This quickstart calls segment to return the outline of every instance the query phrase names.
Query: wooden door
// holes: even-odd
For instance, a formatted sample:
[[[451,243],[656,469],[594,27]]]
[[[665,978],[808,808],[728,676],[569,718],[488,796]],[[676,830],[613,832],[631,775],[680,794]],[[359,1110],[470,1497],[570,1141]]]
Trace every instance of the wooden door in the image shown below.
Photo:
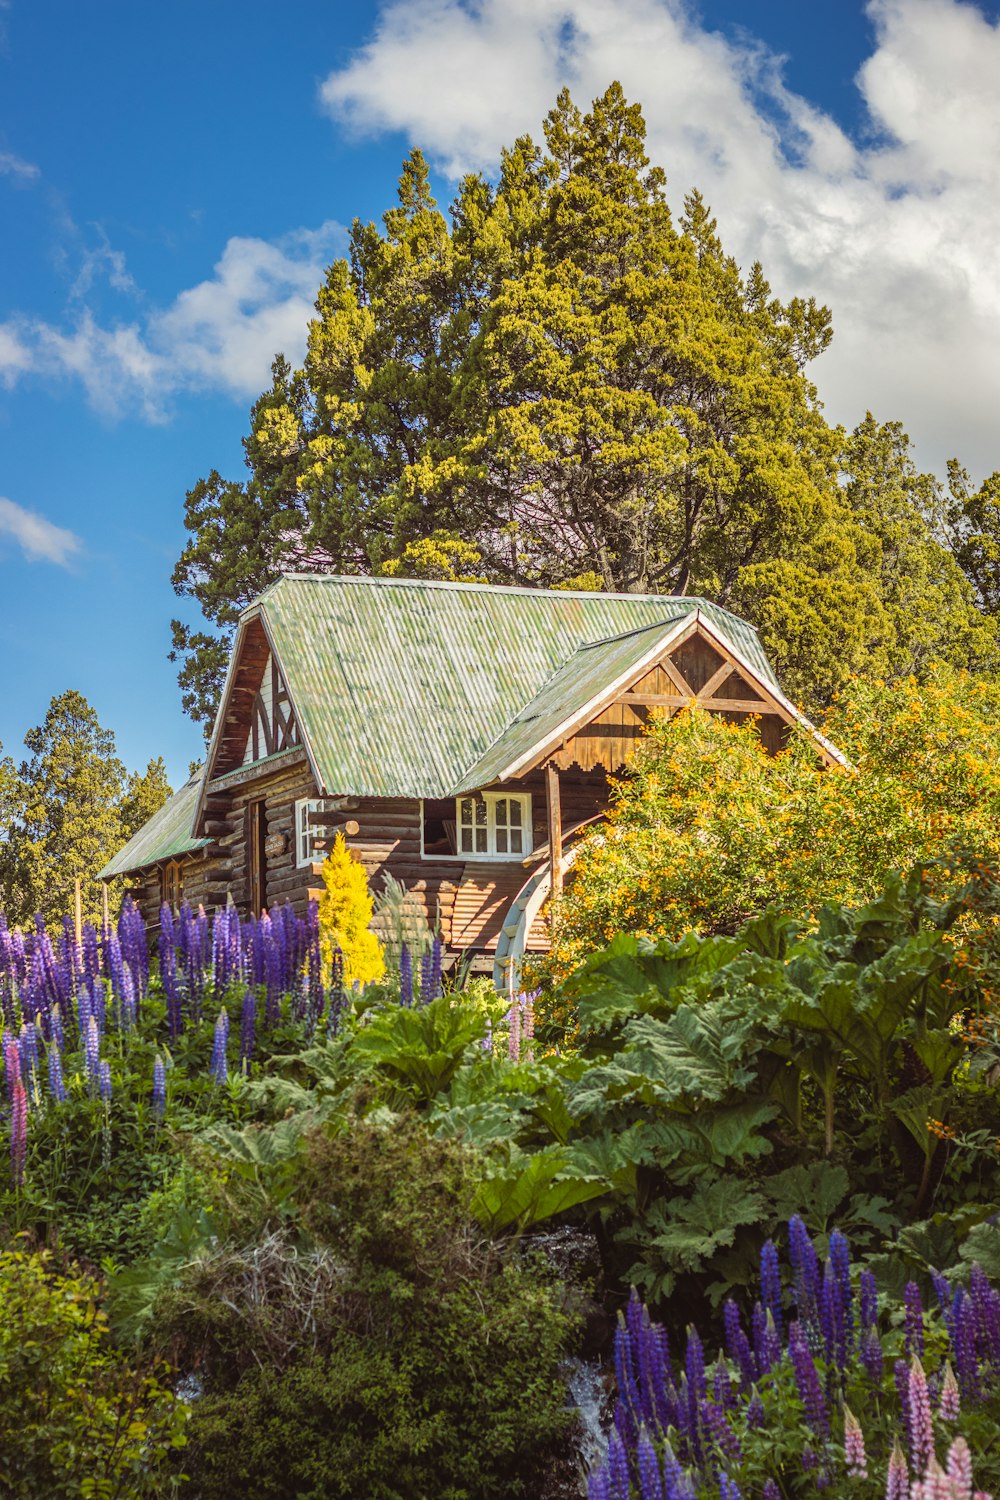
[[[267,904],[265,839],[266,835],[265,799],[256,799],[247,804],[247,847],[248,899],[249,911],[252,916],[258,917]]]

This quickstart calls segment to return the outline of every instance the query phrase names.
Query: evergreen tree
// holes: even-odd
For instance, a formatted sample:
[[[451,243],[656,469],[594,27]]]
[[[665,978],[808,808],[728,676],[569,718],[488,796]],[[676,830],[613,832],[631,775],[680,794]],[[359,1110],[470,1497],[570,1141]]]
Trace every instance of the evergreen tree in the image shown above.
[[[145,773],[131,772],[127,777],[119,809],[122,843],[128,842],[173,795],[162,756],[149,760]]]
[[[895,428],[859,430],[843,459],[843,434],[828,427],[806,368],[831,341],[830,314],[812,300],[775,298],[759,264],[742,276],[699,192],[690,193],[676,222],[667,202],[664,172],[647,160],[643,115],[616,83],[584,114],[564,91],[546,120],[542,144],[524,136],[502,155],[498,180],[466,177],[446,220],[431,195],[426,164],[417,150],[404,162],[397,203],[377,225],[354,223],[348,257],[333,264],[321,289],[302,371],[276,360],[272,387],[254,406],[245,449],[250,478],[236,485],[213,473],[187,496],[188,543],[173,575],[177,593],[194,597],[222,636],[174,623],[185,709],[208,724],[218,698],[229,637],[240,609],[284,568],[381,572],[555,586],[704,595],[749,615],[799,698],[816,708],[860,665],[907,671],[920,665],[957,621],[977,662],[991,659],[992,631],[982,631],[962,582],[939,542]],[[893,574],[903,553],[916,570],[904,579]]]

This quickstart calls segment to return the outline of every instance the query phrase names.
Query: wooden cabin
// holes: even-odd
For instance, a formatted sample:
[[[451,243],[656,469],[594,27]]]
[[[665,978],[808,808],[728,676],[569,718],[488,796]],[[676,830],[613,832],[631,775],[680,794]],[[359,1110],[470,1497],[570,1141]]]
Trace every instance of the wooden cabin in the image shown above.
[[[289,899],[301,910],[317,890],[320,862],[338,831],[365,867],[375,891],[387,873],[400,880],[441,934],[450,956],[468,952],[500,982],[511,976],[522,953],[546,946],[543,903],[571,866],[578,837],[609,805],[609,778],[622,771],[652,709],[676,709],[693,701],[734,721],[757,715],[762,740],[776,752],[792,724],[806,722],[784,695],[749,624],[698,598],[567,592],[366,577],[287,575],[268,588],[242,615],[205,765],[100,873],[128,877],[148,923],[156,924],[161,903],[233,903],[250,913]],[[829,760],[840,756],[817,735],[818,752]]]

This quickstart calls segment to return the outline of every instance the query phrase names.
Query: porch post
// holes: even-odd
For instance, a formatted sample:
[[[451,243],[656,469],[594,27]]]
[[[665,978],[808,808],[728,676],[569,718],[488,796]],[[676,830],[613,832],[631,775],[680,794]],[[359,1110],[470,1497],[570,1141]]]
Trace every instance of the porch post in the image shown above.
[[[554,898],[560,896],[562,889],[562,827],[559,776],[558,770],[554,763],[549,761],[545,768],[551,894]]]

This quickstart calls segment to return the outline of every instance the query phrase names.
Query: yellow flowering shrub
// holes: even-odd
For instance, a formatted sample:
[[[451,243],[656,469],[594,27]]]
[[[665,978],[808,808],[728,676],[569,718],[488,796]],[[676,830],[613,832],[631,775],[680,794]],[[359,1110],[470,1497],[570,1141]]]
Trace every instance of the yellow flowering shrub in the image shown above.
[[[364,867],[349,852],[344,835],[338,834],[322,868],[324,890],[319,902],[320,941],[324,960],[329,963],[334,947],[339,948],[343,956],[345,984],[366,983],[382,978],[385,970],[382,948],[375,934],[368,930],[373,914],[373,901]]]
[[[560,905],[556,944],[533,977],[559,981],[584,955],[622,930],[675,938],[687,929],[728,933],[772,903],[807,919],[827,900],[853,904],[875,899],[889,872],[931,862],[960,871],[1000,865],[1000,686],[967,674],[937,667],[922,683],[910,678],[891,685],[854,679],[835,701],[821,728],[848,759],[851,769],[825,768],[808,733],[796,731],[786,751],[772,758],[763,748],[752,721],[737,726],[697,709],[654,720],[628,771],[616,785],[610,816],[586,837]]]

